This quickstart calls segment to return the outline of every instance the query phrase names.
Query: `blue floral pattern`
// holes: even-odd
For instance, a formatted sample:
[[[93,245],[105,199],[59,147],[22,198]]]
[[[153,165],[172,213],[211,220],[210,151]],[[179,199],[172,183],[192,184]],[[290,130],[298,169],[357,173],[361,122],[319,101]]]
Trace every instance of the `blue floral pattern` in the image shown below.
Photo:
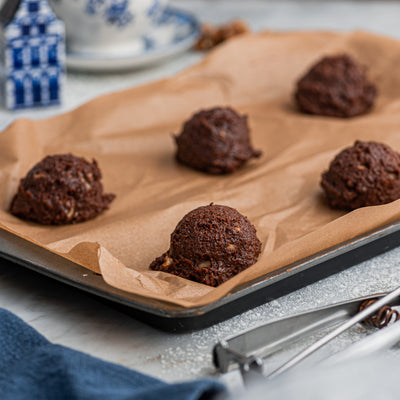
[[[95,15],[99,12],[100,8],[104,5],[105,1],[106,0],[88,0],[85,7],[85,12],[88,14]]]
[[[158,22],[159,19],[162,14],[162,9],[160,0],[154,0],[154,2],[149,8],[147,12],[147,16],[155,22]]]
[[[96,15],[102,15],[105,21],[110,24],[122,28],[126,26],[132,22],[135,16],[130,12],[129,8],[129,4],[131,0],[112,0],[107,2],[106,0],[85,0],[83,8],[86,14],[95,16]],[[63,1],[73,1],[71,0],[53,0],[54,2],[59,3]],[[156,3],[160,0],[155,0]],[[80,0],[74,0],[75,2]]]
[[[105,8],[104,12],[104,16],[107,22],[116,26],[121,27],[125,26],[131,22],[133,18],[133,16],[130,12],[128,8],[129,4],[129,0],[124,0],[120,1],[116,0],[109,5],[109,6]]]

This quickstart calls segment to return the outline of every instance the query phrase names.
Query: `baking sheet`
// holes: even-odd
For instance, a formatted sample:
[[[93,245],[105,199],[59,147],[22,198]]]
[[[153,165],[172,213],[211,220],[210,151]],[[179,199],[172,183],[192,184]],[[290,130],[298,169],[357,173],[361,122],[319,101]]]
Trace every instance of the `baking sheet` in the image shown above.
[[[139,296],[113,288],[105,283],[101,276],[86,269],[64,258],[20,238],[4,230],[0,230],[0,256],[60,281],[111,301],[111,305],[121,305],[123,311],[157,328],[171,332],[186,332],[205,328],[276,298],[284,295],[311,283],[363,261],[394,247],[400,242],[400,220],[367,234],[314,255],[307,259],[265,275],[252,282],[248,282],[234,289],[229,295],[207,305],[193,308],[184,308],[171,304]]]
[[[337,152],[357,139],[382,141],[400,151],[399,114],[400,77],[393,73],[400,61],[400,42],[362,32],[347,34],[312,32],[303,33],[246,35],[221,46],[198,65],[173,78],[126,91],[101,97],[65,115],[41,121],[19,120],[0,135],[0,223],[3,228],[101,274],[109,285],[140,296],[190,308],[215,302],[238,286],[285,266],[383,226],[400,218],[399,200],[387,205],[362,209],[349,213],[329,209],[325,203],[318,184],[320,175]],[[257,264],[217,288],[212,288],[163,273],[148,270],[149,263],[168,248],[170,234],[184,214],[197,206],[212,202],[234,206],[254,223],[263,244],[263,252]],[[65,152],[97,159],[103,172],[105,191],[116,193],[117,197],[110,210],[95,220],[74,226],[44,227],[22,221],[10,215],[7,210],[19,180],[31,166],[46,155]],[[233,175],[213,177],[175,164],[172,133],[179,131],[183,121],[200,108],[228,104],[249,115],[254,146],[264,152],[264,156]],[[291,96],[295,82],[311,64],[323,55],[348,52],[362,63],[368,65],[370,78],[377,83],[380,94],[377,106],[371,114],[349,120],[309,116],[298,113],[292,103]]]

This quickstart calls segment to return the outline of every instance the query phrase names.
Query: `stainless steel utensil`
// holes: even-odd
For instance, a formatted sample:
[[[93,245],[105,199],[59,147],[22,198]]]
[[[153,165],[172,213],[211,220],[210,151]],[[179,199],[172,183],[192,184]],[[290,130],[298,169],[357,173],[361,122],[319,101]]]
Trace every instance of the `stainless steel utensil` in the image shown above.
[[[301,352],[270,374],[269,379],[289,369],[300,362],[337,336],[355,324],[361,322],[381,309],[385,305],[399,304],[400,298],[400,287],[391,292],[373,295],[355,299],[324,307],[269,323],[215,344],[213,351],[214,364],[221,373],[225,373],[233,367],[238,367],[241,371],[244,382],[248,383],[256,379],[263,378],[263,359],[286,346],[315,331],[342,323],[322,338]],[[393,338],[400,330],[390,331],[391,334],[380,341],[382,346],[393,342]],[[362,304],[371,299],[377,299],[374,303],[361,311],[359,310]]]

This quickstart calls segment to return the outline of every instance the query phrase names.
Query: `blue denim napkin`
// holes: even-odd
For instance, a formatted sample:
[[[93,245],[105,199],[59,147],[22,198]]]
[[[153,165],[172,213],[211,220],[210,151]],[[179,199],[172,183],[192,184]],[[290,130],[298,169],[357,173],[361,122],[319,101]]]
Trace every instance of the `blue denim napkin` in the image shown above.
[[[209,399],[224,390],[224,385],[212,380],[202,380],[176,384],[168,384],[124,367],[104,361],[59,345],[52,344],[36,331],[13,314],[0,308],[0,400],[99,400],[152,400],[159,399],[168,400],[184,400]]]

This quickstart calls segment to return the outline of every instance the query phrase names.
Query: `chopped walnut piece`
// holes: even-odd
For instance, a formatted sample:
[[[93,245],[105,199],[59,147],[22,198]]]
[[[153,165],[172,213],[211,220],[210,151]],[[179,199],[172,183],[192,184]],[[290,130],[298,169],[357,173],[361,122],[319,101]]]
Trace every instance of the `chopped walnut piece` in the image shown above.
[[[75,211],[75,207],[73,205],[67,214],[67,216],[66,216],[68,221],[71,220],[74,215]]]
[[[209,261],[204,261],[200,263],[197,266],[197,268],[201,269],[208,268],[211,266],[211,262]]]
[[[34,174],[33,177],[34,180],[42,178],[46,178],[47,175],[43,173],[39,172],[38,172]]]
[[[201,35],[198,41],[195,46],[195,49],[201,51],[208,50],[229,39],[233,37],[250,31],[247,23],[241,20],[234,20],[230,22],[219,27],[214,26],[209,24],[202,24]]]
[[[218,39],[221,43],[222,42],[229,39],[234,36],[249,32],[249,28],[246,22],[245,22],[241,20],[234,20],[227,24],[221,26],[218,31],[219,35]]]
[[[226,248],[228,252],[235,252],[236,250],[236,246],[232,244],[229,244]]]
[[[173,259],[167,256],[166,255],[164,263],[161,265],[164,267],[168,267],[173,264]]]
[[[218,30],[214,27],[208,24],[203,24],[201,28],[201,35],[195,46],[195,49],[200,51],[204,50],[208,50],[214,47],[216,44],[215,42]]]

